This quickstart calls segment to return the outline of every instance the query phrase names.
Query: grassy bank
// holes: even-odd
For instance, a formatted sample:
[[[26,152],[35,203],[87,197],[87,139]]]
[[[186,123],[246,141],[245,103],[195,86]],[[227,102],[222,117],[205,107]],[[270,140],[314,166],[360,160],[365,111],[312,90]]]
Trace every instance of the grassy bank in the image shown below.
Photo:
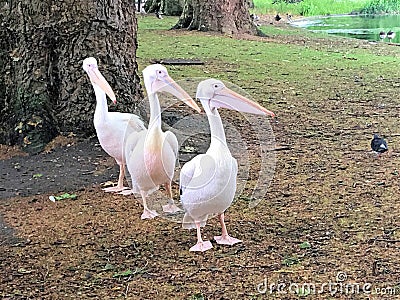
[[[298,3],[287,3],[284,1],[262,0],[254,0],[255,10],[259,14],[287,13],[295,15],[310,16],[333,14],[344,14],[359,11],[365,7],[371,0],[342,1],[334,0],[304,0]]]
[[[262,14],[273,14],[278,13],[283,14],[287,13],[295,15],[307,16],[311,16],[335,14],[343,14],[354,13],[371,14],[394,13],[400,13],[400,4],[398,0],[354,0],[350,1],[336,0],[306,0],[296,3],[286,3],[285,1],[261,0],[254,0],[255,9],[254,9],[255,13]]]
[[[265,76],[273,82],[279,82],[284,79],[285,83],[289,79],[302,84],[310,84],[314,81],[313,74],[315,68],[323,66],[327,69],[338,69],[349,70],[350,66],[353,73],[368,67],[370,73],[365,76],[390,73],[392,57],[377,55],[374,51],[357,48],[347,48],[346,39],[340,39],[289,27],[285,28],[272,26],[261,26],[262,30],[269,36],[277,37],[281,41],[285,41],[299,35],[304,37],[304,43],[294,44],[279,42],[271,43],[262,39],[246,40],[234,39],[227,36],[195,32],[160,30],[171,28],[177,19],[172,17],[167,17],[162,20],[157,20],[153,18],[144,18],[139,20],[139,42],[138,55],[141,68],[154,59],[167,58],[180,58],[189,59],[198,58],[208,62],[205,66],[173,67],[172,72],[184,71],[186,76],[203,76],[207,74],[216,74],[223,79],[234,79],[238,85],[241,80],[248,86],[260,76]],[[310,45],[304,44],[308,40],[326,37],[328,45],[319,44],[317,49]],[[224,72],[227,68],[235,69],[235,73]],[[342,58],[345,56],[355,57],[352,61]]]

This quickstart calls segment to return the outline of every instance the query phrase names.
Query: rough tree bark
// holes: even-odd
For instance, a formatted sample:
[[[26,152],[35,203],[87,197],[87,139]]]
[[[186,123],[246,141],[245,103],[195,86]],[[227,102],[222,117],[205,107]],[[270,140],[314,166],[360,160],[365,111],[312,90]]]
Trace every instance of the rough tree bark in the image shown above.
[[[136,50],[137,46],[136,35],[137,27],[134,0],[110,0],[106,1],[86,0],[70,0],[58,1],[29,0],[11,1],[0,0],[0,118],[0,144],[22,144],[28,152],[37,153],[57,134],[67,132],[89,135],[94,133],[93,114],[96,102],[92,87],[81,66],[84,58],[91,56],[97,58],[100,69],[116,93],[119,104],[114,108],[123,111],[133,111],[142,96],[139,77],[137,73]]]
[[[249,2],[241,0],[185,0],[183,11],[178,22],[174,27],[174,29],[183,29],[206,31],[215,31],[227,34],[239,34],[244,33],[256,35],[260,33],[251,19],[249,11]]]

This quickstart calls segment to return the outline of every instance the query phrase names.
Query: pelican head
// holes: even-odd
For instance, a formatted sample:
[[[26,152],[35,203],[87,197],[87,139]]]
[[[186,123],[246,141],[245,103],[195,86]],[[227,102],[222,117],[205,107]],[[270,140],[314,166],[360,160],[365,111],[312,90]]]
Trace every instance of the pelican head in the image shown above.
[[[180,87],[169,75],[167,69],[163,66],[159,64],[154,64],[146,67],[143,71],[143,75],[145,87],[149,94],[153,94],[159,92],[167,92],[173,95],[182,101],[186,104],[194,109],[199,112],[201,112],[201,110],[195,102],[189,95],[189,94]]]
[[[88,75],[92,83],[92,84],[96,85],[102,89],[109,97],[115,104],[116,102],[116,98],[114,93],[111,87],[104,77],[102,75],[98,69],[97,61],[94,57],[90,57],[85,59],[84,60],[82,66]]]
[[[276,115],[273,112],[268,110],[261,106],[257,103],[252,101],[241,95],[227,88],[220,80],[212,79],[208,79],[199,83],[197,90],[196,97],[201,101],[206,112],[214,114],[217,108],[225,108],[242,112],[263,115],[269,115],[273,117]]]

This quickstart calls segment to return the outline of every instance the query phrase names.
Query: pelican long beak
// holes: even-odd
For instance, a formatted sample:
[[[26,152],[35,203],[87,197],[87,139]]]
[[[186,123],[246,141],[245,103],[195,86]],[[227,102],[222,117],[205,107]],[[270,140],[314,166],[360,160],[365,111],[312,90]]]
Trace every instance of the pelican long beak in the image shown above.
[[[272,117],[276,116],[273,112],[266,109],[257,103],[229,89],[225,87],[217,92],[210,101],[210,106],[217,108],[225,108],[242,112],[263,115],[269,115]]]
[[[171,77],[167,76],[164,77],[160,78],[159,78],[154,82],[153,91],[158,92],[167,92],[173,95],[183,102],[187,105],[194,109],[198,112],[201,113],[201,109],[185,90],[176,83]]]
[[[108,96],[113,102],[115,105],[116,101],[116,97],[110,85],[109,84],[97,68],[93,68],[88,71],[88,75],[89,75],[91,81],[99,86]]]

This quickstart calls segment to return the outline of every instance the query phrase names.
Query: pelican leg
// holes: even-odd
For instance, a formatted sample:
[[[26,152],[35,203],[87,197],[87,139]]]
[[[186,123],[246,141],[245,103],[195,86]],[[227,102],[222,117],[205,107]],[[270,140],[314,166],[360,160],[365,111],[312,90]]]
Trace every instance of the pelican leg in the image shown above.
[[[220,224],[221,222],[222,231],[222,235],[220,236],[214,236],[215,241],[219,244],[232,245],[236,243],[242,242],[241,240],[234,238],[228,235],[228,234],[224,220],[224,213],[221,213],[219,216]]]
[[[125,173],[125,165],[121,164],[120,167],[119,177],[117,186],[107,188],[103,189],[106,192],[120,192],[126,189],[128,189],[128,187],[124,187],[123,184]]]
[[[144,210],[143,211],[142,216],[141,214],[141,219],[152,219],[159,215],[158,214],[157,212],[149,209],[147,205],[146,198],[146,193],[144,191],[140,191],[142,197]]]
[[[173,199],[172,189],[171,184],[171,182],[169,182],[165,184],[165,188],[168,194],[169,198],[168,204],[162,206],[164,212],[171,213],[175,213],[181,211],[181,209],[177,206],[176,205]]]
[[[197,244],[193,246],[188,250],[191,251],[199,251],[203,252],[212,248],[213,247],[210,241],[203,241],[201,236],[200,223],[201,222],[195,222],[196,226],[197,234]]]

